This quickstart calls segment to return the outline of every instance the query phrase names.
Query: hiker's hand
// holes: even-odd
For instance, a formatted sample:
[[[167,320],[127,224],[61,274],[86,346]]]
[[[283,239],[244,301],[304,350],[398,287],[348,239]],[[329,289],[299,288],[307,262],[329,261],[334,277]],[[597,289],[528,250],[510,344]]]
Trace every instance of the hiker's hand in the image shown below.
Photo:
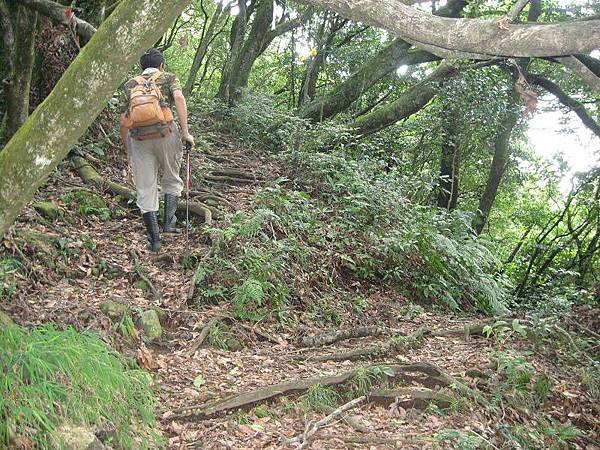
[[[182,141],[189,143],[191,147],[194,147],[195,144],[193,136],[188,132],[189,133],[183,133],[181,137],[182,139]]]

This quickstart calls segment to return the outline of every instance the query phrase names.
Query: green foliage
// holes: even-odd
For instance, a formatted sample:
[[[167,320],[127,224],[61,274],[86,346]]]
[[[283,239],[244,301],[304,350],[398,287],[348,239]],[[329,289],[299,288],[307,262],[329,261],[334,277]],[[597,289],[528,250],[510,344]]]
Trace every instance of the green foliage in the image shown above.
[[[521,355],[516,355],[509,353],[498,352],[494,354],[498,363],[498,368],[495,376],[491,383],[493,387],[492,396],[491,400],[489,404],[489,408],[496,411],[501,409],[504,401],[515,407],[525,405],[532,407],[540,406],[547,398],[550,392],[551,386],[549,378],[544,373],[537,373],[533,365],[527,361],[525,354]]]
[[[109,220],[111,216],[105,201],[97,194],[93,192],[81,189],[77,190],[73,190],[61,196],[61,198],[70,208],[76,206],[80,214],[86,216],[92,215],[98,217],[103,220]]]
[[[390,368],[386,366],[374,366],[376,367],[362,368],[358,368],[352,378],[347,383],[347,389],[348,387],[347,396],[350,398],[354,398],[368,394],[372,387],[383,383],[390,377],[394,375]]]
[[[229,331],[221,324],[217,323],[210,328],[209,333],[207,338],[209,343],[213,346],[224,351],[228,351],[229,347],[227,342],[227,338]]]
[[[21,261],[13,257],[5,257],[0,259],[0,300],[4,298],[9,298],[17,292],[17,285],[15,275],[22,267]]]
[[[526,327],[523,326],[518,319],[514,319],[510,324],[508,322],[501,320],[495,322],[491,325],[485,325],[483,329],[483,333],[488,339],[493,335],[497,337],[501,340],[505,341],[514,335],[518,335],[522,338],[527,337],[527,332]]]
[[[337,404],[340,399],[340,396],[334,388],[317,384],[312,386],[303,394],[299,398],[300,405],[306,410],[311,409],[318,412],[327,413]]]
[[[484,439],[472,432],[464,432],[453,429],[443,429],[434,435],[433,442],[435,448],[441,448],[439,449],[449,448],[449,444],[454,448],[462,450],[473,450],[482,448],[486,448]]]
[[[335,226],[328,227],[312,238],[324,241],[346,260],[358,276],[364,278],[389,280],[402,287],[403,292],[440,303],[455,309],[470,305],[488,313],[505,313],[509,302],[511,285],[507,278],[498,274],[499,262],[486,240],[475,238],[470,229],[468,217],[461,213],[449,214],[414,203],[403,194],[408,190],[404,179],[393,172],[382,174],[377,162],[366,159],[354,160],[343,153],[318,154],[305,152],[289,152],[282,155],[283,161],[290,166],[297,184],[318,197],[315,203],[325,210],[335,209]],[[344,245],[345,241],[351,243],[351,247]],[[284,216],[277,208],[277,215]]]
[[[58,425],[65,422],[93,427],[109,425],[117,430],[113,444],[123,448],[132,448],[134,441],[139,448],[157,448],[162,441],[153,429],[156,425],[153,413],[154,398],[150,388],[151,377],[141,370],[128,370],[124,357],[110,351],[100,339],[93,335],[79,333],[72,329],[60,331],[50,325],[28,331],[15,326],[0,327],[0,371],[3,375],[0,387],[0,446],[7,446],[12,435],[19,435],[30,439],[41,448],[53,448],[49,441],[52,430]]]
[[[536,423],[525,425],[514,425],[500,424],[499,428],[500,434],[506,444],[512,448],[521,448],[525,450],[536,450],[540,448],[545,448],[553,450],[560,450],[573,448],[572,443],[581,433],[577,428],[569,424],[562,424],[553,419],[548,420],[542,420]]]

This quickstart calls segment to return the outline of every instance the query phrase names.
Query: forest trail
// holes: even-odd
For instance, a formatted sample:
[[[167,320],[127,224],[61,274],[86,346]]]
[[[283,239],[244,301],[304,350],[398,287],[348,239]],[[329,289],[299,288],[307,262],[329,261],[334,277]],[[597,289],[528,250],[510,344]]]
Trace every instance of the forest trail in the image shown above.
[[[8,313],[26,327],[49,322],[96,331],[121,352],[132,357],[156,375],[159,404],[156,412],[169,449],[201,448],[236,449],[298,448],[308,427],[328,414],[326,409],[304,407],[311,401],[305,392],[293,391],[264,402],[251,403],[243,409],[200,418],[186,408],[284,382],[339,374],[376,364],[385,372],[399,364],[422,363],[438,368],[468,389],[475,389],[496,374],[490,356],[500,347],[496,341],[463,333],[464,327],[479,320],[405,307],[394,292],[378,291],[369,312],[344,318],[340,330],[377,325],[384,334],[341,340],[331,345],[300,347],[300,338],[320,334],[333,327],[302,323],[283,325],[272,319],[254,324],[232,319],[229,304],[188,305],[186,300],[197,260],[209,251],[210,243],[195,220],[191,233],[191,258],[186,261],[187,252],[185,234],[163,237],[163,249],[158,256],[147,250],[143,225],[132,208],[125,210],[120,219],[105,222],[91,216],[78,216],[52,224],[37,223],[34,210],[28,208],[18,229],[32,229],[64,238],[80,236],[64,244],[65,248],[88,247],[91,251],[82,253],[77,262],[69,261],[71,268],[89,275],[80,279],[37,276],[9,306]],[[495,431],[494,415],[484,408],[470,404],[476,400],[454,398],[440,410],[427,402],[418,409],[410,408],[421,390],[408,390],[404,397],[360,404],[346,415],[321,428],[308,442],[314,448],[338,449],[353,448],[447,448],[444,439],[460,439],[451,430],[466,430],[473,440]],[[211,142],[207,153],[192,153],[192,190],[206,189],[227,199],[231,211],[245,211],[253,194],[280,175],[278,165],[266,154],[245,148],[224,134],[205,132]],[[558,377],[552,382],[563,387],[546,406],[545,412],[560,419],[568,414],[574,422],[597,428],[597,406],[572,399],[584,398],[580,388],[557,366],[549,368],[549,360],[533,355],[535,368]],[[134,317],[153,308],[160,312],[164,336],[144,344],[138,337],[123,337],[123,318],[111,320],[101,308],[109,300],[128,305]],[[388,354],[359,361],[316,361],[320,356],[389,344],[391,333],[407,345]],[[89,189],[71,167],[52,179],[36,200],[61,199],[72,189]],[[107,180],[122,181],[126,164],[120,152],[110,152],[107,164],[87,154],[88,160]],[[200,175],[225,169],[241,170],[259,180],[233,186],[218,183],[205,185]],[[418,371],[402,380],[402,387],[432,387],[444,400],[451,390]],[[225,343],[231,350],[219,349],[219,335],[206,338],[207,326],[222,323],[231,341]],[[503,417],[527,417],[539,412],[502,403]],[[367,389],[383,375],[369,368],[362,373]],[[340,385],[338,404],[347,402],[346,391],[352,387],[352,382]],[[141,271],[159,293],[139,285]],[[412,341],[406,338],[420,329],[430,331]],[[115,208],[120,208],[109,193],[99,193]],[[98,276],[90,276],[101,260],[105,271]],[[502,346],[526,346],[517,341]],[[434,335],[449,330],[457,331],[450,335]],[[308,390],[318,397],[319,388]],[[296,437],[295,445],[287,441]]]

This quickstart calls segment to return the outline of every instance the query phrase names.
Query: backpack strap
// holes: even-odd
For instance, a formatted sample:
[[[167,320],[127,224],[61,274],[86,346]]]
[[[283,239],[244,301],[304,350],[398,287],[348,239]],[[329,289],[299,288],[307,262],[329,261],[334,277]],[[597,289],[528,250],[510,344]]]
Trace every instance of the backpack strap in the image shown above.
[[[163,72],[159,71],[152,73],[151,75],[148,79],[150,82],[150,80],[155,82],[156,81],[162,76]]]
[[[134,81],[139,85],[139,84],[143,84],[146,80],[143,76],[139,75],[131,79]]]

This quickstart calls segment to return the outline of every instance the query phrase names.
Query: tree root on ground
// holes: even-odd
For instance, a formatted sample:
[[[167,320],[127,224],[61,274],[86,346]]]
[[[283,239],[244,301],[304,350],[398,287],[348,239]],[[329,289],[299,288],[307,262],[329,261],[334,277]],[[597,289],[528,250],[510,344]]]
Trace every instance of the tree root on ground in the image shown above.
[[[460,385],[458,381],[435,366],[425,363],[414,363],[410,364],[377,365],[353,370],[334,375],[288,381],[265,387],[252,391],[230,396],[208,404],[193,405],[175,410],[170,418],[203,419],[240,409],[248,409],[259,403],[272,400],[278,396],[302,393],[314,386],[319,385],[324,387],[341,385],[349,381],[362,371],[381,369],[385,368],[385,374],[392,379],[409,383],[417,382],[430,389]]]
[[[70,158],[74,167],[79,175],[86,184],[90,184],[102,189],[107,190],[113,194],[121,196],[126,200],[133,201],[137,198],[135,191],[112,181],[106,180],[92,167],[86,159],[80,156],[74,156]],[[219,210],[198,202],[189,202],[189,212],[203,219],[205,223],[210,224],[213,218],[217,219],[220,215]],[[186,211],[186,201],[180,200],[177,206],[177,211]]]
[[[219,175],[221,176],[213,175],[205,175],[202,179],[210,183],[222,184],[229,185],[236,185],[251,184],[255,182],[255,179],[244,178],[229,176]]]
[[[377,326],[364,326],[350,329],[327,331],[321,334],[302,337],[298,340],[297,345],[303,347],[316,347],[329,345],[339,341],[354,338],[358,338],[370,336],[377,336],[388,333],[389,329]]]
[[[425,410],[431,403],[443,409],[451,407],[452,396],[439,390],[433,390],[428,388],[416,387],[415,386],[383,390],[374,390],[370,392],[368,397],[369,401],[387,407],[392,406],[396,408],[401,407],[405,409],[414,409]]]
[[[423,337],[427,333],[425,329],[420,329],[410,335],[404,336],[394,337],[380,345],[352,350],[345,352],[316,356],[305,359],[313,362],[338,361],[343,361],[347,360],[352,361],[363,359],[379,359],[391,356],[417,347],[421,345]]]

